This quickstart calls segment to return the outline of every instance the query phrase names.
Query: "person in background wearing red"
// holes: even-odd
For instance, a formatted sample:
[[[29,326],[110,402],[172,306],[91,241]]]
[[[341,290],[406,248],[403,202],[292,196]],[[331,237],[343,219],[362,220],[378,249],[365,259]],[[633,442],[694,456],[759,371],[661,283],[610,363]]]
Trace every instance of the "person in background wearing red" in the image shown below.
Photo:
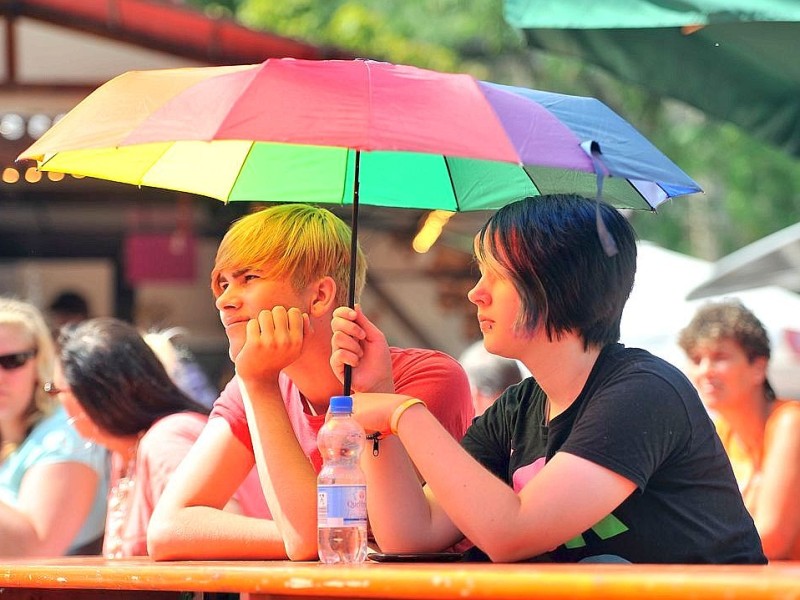
[[[47,386],[47,392],[59,399],[82,436],[108,449],[111,453],[112,472],[102,554],[108,558],[146,555],[146,532],[153,509],[170,477],[206,424],[208,409],[188,397],[171,379],[161,361],[133,325],[114,318],[95,318],[62,328],[53,379]],[[264,502],[256,477],[252,475],[238,491],[227,508],[240,513],[258,509]]]

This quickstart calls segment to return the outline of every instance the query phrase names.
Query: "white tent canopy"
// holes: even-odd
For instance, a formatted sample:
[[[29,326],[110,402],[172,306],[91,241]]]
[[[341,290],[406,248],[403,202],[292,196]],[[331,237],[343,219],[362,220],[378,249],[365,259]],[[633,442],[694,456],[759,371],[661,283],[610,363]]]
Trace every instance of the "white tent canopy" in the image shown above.
[[[800,223],[796,223],[752,243],[718,260],[714,265],[708,276],[698,286],[691,290],[688,297],[692,299],[768,285],[775,285],[800,292]]]
[[[662,248],[649,242],[641,241],[639,245],[638,269],[633,291],[624,311],[621,326],[621,341],[629,346],[642,347],[682,368],[686,365],[685,355],[677,344],[678,333],[691,319],[698,307],[707,302],[735,296],[758,317],[767,328],[772,346],[769,378],[778,395],[800,399],[800,353],[792,347],[791,340],[800,336],[800,295],[774,286],[764,287],[691,301],[686,300],[687,293],[710,276],[713,267],[711,263]]]

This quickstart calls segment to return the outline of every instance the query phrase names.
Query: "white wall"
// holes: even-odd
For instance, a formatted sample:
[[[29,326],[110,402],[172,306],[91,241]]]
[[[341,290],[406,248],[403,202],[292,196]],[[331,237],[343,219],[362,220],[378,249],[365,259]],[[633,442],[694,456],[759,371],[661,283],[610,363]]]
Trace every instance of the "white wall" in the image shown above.
[[[203,350],[225,349],[227,344],[210,289],[210,274],[218,243],[216,239],[202,238],[197,240],[196,276],[194,281],[181,283],[161,282],[141,283],[137,285],[136,302],[134,309],[136,324],[145,329],[155,328],[160,329],[174,327],[180,327],[186,329],[186,335],[183,339],[192,349]]]
[[[30,302],[44,310],[60,292],[68,290],[78,292],[86,298],[90,306],[91,316],[109,316],[114,314],[114,281],[115,273],[113,261],[105,259],[24,259],[0,263],[0,294],[13,296]]]

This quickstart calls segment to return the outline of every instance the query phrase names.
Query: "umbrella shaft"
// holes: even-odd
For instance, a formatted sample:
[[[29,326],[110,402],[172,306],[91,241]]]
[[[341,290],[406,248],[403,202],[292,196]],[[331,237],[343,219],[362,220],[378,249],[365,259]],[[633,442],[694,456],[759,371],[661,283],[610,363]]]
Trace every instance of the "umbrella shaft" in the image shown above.
[[[359,198],[359,181],[360,151],[356,150],[355,159],[353,200],[351,216],[351,245],[348,296],[348,306],[352,308],[355,306],[356,269],[358,252],[358,220]],[[352,369],[349,365],[345,365],[344,372],[343,391],[343,395],[349,396],[351,392]]]

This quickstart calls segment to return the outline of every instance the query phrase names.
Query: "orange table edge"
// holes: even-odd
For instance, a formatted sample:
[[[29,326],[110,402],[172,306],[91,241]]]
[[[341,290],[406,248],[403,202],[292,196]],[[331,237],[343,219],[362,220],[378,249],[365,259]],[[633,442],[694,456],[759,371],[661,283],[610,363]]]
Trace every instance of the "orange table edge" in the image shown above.
[[[515,599],[542,598],[563,599],[718,598],[723,599],[800,598],[800,562],[779,562],[764,566],[660,565],[581,565],[531,564],[498,565],[477,563],[423,564],[367,564],[352,566],[339,566],[281,561],[205,561],[155,562],[147,558],[108,560],[98,557],[69,557],[63,558],[28,560],[7,560],[0,563],[0,598],[6,598],[14,590],[114,590],[180,592],[237,592],[252,598],[353,598],[399,600],[426,599]]]

